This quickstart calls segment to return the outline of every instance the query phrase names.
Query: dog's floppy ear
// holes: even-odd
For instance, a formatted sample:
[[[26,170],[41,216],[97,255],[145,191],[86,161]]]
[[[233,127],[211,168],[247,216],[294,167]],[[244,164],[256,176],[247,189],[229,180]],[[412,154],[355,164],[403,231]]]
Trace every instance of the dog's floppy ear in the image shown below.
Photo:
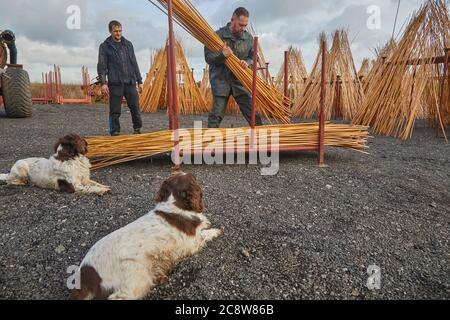
[[[83,139],[83,140],[85,147],[85,153],[83,154],[87,154],[88,152],[88,143],[86,139]]]
[[[67,140],[71,143],[73,147],[76,152],[76,155],[74,156],[81,155],[85,155],[87,152],[87,141],[76,134],[71,134],[67,136],[66,135]]]
[[[56,154],[55,159],[59,160],[60,161],[66,161],[71,160],[77,155],[77,151],[69,136],[65,136],[67,137],[60,138],[56,144],[54,148]]]
[[[166,202],[169,198],[171,194],[170,188],[170,184],[167,180],[165,181],[164,181],[162,185],[155,198],[155,202],[157,203]]]
[[[174,195],[176,199],[176,205],[180,208],[184,210],[191,211],[198,213],[202,213],[204,211],[203,192],[197,181],[195,177],[191,172],[185,175],[178,178],[178,185],[175,189]]]
[[[190,187],[188,191],[188,195],[190,203],[191,211],[195,212],[200,213],[204,212],[203,192],[197,181],[195,177],[192,173],[189,173],[188,176],[190,180]]]
[[[87,154],[87,150],[88,144],[86,140],[82,138],[77,135],[73,135],[74,139],[74,144],[78,154],[84,155]]]

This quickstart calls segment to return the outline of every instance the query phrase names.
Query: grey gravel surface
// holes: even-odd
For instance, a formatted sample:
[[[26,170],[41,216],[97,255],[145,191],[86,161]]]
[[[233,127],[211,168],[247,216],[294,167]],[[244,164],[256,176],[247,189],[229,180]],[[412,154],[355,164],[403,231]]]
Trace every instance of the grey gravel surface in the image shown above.
[[[326,156],[327,168],[318,168],[315,153],[304,152],[281,155],[279,175],[269,177],[260,176],[260,166],[251,165],[219,166],[188,166],[183,169],[194,173],[204,188],[208,216],[215,226],[224,228],[224,235],[211,243],[198,255],[183,262],[175,269],[168,283],[156,289],[149,298],[154,299],[450,299],[449,244],[450,208],[450,148],[435,136],[435,131],[418,125],[411,140],[405,142],[384,136],[370,139],[370,155],[333,148],[328,149]],[[169,157],[161,156],[93,172],[93,179],[112,186],[113,193],[104,197],[65,194],[31,187],[0,186],[0,299],[65,299],[69,296],[66,284],[68,266],[79,264],[90,246],[107,234],[133,221],[152,209],[154,196],[162,182],[170,173],[171,163]],[[53,145],[60,136],[73,132],[83,135],[107,135],[107,108],[103,106],[35,106],[33,119],[8,119],[0,114],[0,173],[6,173],[16,160],[32,156],[48,157],[52,152]],[[166,128],[167,118],[164,113],[144,115],[145,133]],[[370,264],[381,267],[381,290],[369,290],[366,286]],[[125,109],[122,118],[122,133],[132,133],[130,114]],[[232,116],[226,119],[224,126],[246,125],[241,118]],[[182,126],[192,126],[194,120],[206,120],[206,116],[183,117]]]

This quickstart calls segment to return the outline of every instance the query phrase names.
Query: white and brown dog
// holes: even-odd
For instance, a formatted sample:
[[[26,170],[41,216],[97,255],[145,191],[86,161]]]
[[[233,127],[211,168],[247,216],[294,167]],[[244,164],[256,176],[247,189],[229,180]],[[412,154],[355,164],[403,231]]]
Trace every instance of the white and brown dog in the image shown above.
[[[77,192],[84,193],[94,193],[99,195],[103,195],[111,191],[110,187],[102,185],[90,179],[90,171],[91,165],[88,158],[85,156],[87,152],[87,141],[75,134],[71,134],[59,139],[55,147],[55,154],[48,159],[42,158],[30,158],[17,161],[11,169],[9,174],[0,174],[0,181],[6,182],[9,185],[34,185],[42,188],[59,190],[65,192],[73,193]]]
[[[202,213],[204,209],[202,190],[193,174],[186,174],[177,169],[162,185],[156,198],[157,206],[146,215],[126,226],[108,235],[96,243],[90,250],[82,262],[77,274],[81,285],[80,289],[76,289],[71,292],[71,299],[82,300],[102,299],[119,300],[136,300],[146,297],[155,286],[163,283],[174,266],[183,259],[193,255],[200,251],[207,243],[222,234],[222,229],[211,229],[211,224]]]

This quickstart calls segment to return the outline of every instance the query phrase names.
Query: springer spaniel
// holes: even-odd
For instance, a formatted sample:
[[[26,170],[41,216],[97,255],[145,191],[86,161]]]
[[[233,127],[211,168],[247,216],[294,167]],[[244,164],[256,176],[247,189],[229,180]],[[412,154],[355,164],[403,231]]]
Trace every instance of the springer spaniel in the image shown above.
[[[9,174],[0,174],[0,181],[5,182],[9,185],[26,185],[31,184],[42,188],[59,190],[64,192],[73,193],[77,192],[84,193],[94,193],[99,195],[103,195],[111,191],[110,187],[102,185],[90,179],[90,164],[89,160],[85,155],[87,152],[87,141],[75,134],[71,134],[59,139],[55,147],[55,154],[48,159],[40,158],[31,158],[17,161],[11,169]]]
[[[157,206],[146,215],[126,226],[108,235],[96,243],[86,255],[76,275],[80,281],[80,288],[71,291],[71,299],[78,300],[106,299],[113,300],[137,300],[146,297],[154,287],[165,282],[170,271],[181,260],[197,253],[209,242],[222,234],[222,229],[211,229],[211,224],[202,213],[204,209],[202,190],[193,174],[185,174],[178,169],[163,183],[156,197]]]

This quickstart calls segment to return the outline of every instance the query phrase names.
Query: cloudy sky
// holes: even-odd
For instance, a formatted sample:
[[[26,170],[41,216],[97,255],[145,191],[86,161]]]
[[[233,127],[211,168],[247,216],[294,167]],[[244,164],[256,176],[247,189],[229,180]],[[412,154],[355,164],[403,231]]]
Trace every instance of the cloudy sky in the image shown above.
[[[117,19],[123,23],[125,37],[132,41],[136,49],[141,72],[144,77],[150,65],[150,56],[152,51],[163,46],[167,33],[167,17],[146,0],[0,0],[0,30],[11,29],[16,33],[19,52],[19,63],[24,64],[30,75],[32,81],[40,81],[42,72],[48,71],[54,63],[61,65],[63,82],[81,82],[81,65],[88,65],[92,78],[96,76],[96,67],[99,45],[108,35],[107,25],[110,20]],[[331,34],[336,28],[344,28],[348,30],[356,65],[359,69],[363,57],[373,57],[375,47],[382,45],[390,39],[393,29],[398,0],[305,0],[192,0],[197,8],[216,30],[228,22],[234,9],[239,6],[247,7],[251,14],[250,20],[260,38],[264,53],[271,66],[271,73],[275,75],[282,63],[283,51],[292,45],[302,48],[308,72],[318,51],[318,36],[321,31]],[[182,29],[177,27],[176,34],[183,42],[189,62],[195,70],[196,78],[201,78],[201,71],[205,65],[202,46]],[[421,0],[401,0],[396,35],[398,35],[408,18],[425,1]],[[79,30],[72,10],[75,6],[80,9]]]

